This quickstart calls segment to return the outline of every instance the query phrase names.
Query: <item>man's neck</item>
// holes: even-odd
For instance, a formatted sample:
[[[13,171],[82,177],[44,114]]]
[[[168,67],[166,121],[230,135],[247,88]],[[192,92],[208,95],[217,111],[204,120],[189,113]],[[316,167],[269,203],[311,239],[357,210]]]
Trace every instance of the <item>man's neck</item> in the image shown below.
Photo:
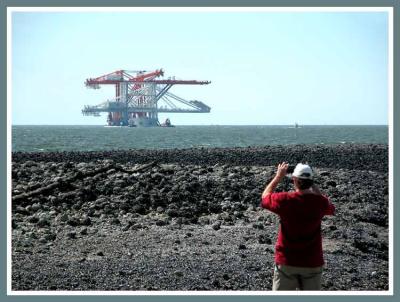
[[[295,191],[303,194],[312,193],[314,192],[309,188],[304,190],[302,190],[298,188],[296,188]]]

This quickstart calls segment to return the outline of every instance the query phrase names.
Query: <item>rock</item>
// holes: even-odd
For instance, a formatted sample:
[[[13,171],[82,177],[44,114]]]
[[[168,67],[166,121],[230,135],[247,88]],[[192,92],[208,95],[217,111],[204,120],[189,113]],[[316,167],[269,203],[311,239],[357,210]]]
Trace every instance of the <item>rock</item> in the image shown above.
[[[154,223],[158,226],[164,226],[168,224],[166,220],[158,220]]]
[[[221,221],[219,221],[215,222],[213,225],[212,223],[212,228],[215,230],[219,230],[221,227]]]
[[[34,232],[26,232],[25,236],[26,234],[26,238],[27,237],[35,239],[38,239],[38,237],[36,233]]]
[[[131,227],[132,230],[138,230],[144,228],[144,226],[142,224],[138,223],[137,224],[133,224]]]
[[[119,219],[117,218],[113,218],[110,223],[113,225],[120,225],[121,223]]]
[[[165,213],[169,216],[172,217],[177,217],[179,216],[179,212],[175,209],[167,209]]]
[[[162,171],[165,173],[169,174],[173,174],[175,170],[175,166],[173,165],[163,164],[162,166],[161,164]]]
[[[223,205],[222,208],[223,211],[227,211],[231,209],[231,205],[227,204],[225,205]]]
[[[47,241],[44,237],[40,237],[42,238],[39,238],[38,242],[39,240],[39,243],[43,244],[47,243]]]
[[[72,232],[69,232],[66,234],[68,238],[72,239],[76,239],[76,232],[70,231]]]
[[[30,238],[25,238],[21,243],[22,246],[25,247],[32,247],[33,245],[33,240]]]
[[[175,270],[174,275],[178,277],[183,277],[183,275],[184,275],[182,271],[176,271]]]
[[[259,234],[258,241],[261,244],[272,244],[272,242],[271,238],[270,238],[266,235],[265,234],[261,234],[260,236]]]
[[[98,256],[104,256],[104,253],[101,251],[97,251],[96,254]]]
[[[45,227],[50,225],[50,221],[49,223],[48,219],[44,218],[42,218],[37,222],[37,226],[41,227]]]
[[[158,213],[163,213],[164,212],[164,208],[160,206],[158,206],[156,210]]]
[[[60,221],[65,222],[67,222],[69,220],[69,216],[65,213],[65,214],[60,215]]]
[[[238,250],[243,250],[247,249],[246,245],[242,244],[239,244],[238,248],[240,249]]]
[[[240,211],[234,211],[233,216],[238,219],[239,219],[243,217],[243,213]]]
[[[210,224],[210,218],[206,216],[201,216],[203,217],[199,217],[198,222],[201,225],[206,225]]]
[[[144,214],[146,213],[146,210],[143,206],[139,204],[135,204],[132,208],[132,211],[133,213]]]
[[[254,205],[250,205],[246,210],[246,212],[250,212],[255,211],[255,206]]]
[[[75,227],[80,225],[80,223],[79,219],[75,217],[72,217],[68,219],[67,222],[68,225]]]
[[[93,223],[92,222],[90,218],[86,216],[87,217],[84,217],[82,221],[81,220],[80,224],[85,226],[89,226]]]
[[[131,227],[131,225],[129,224],[127,225],[125,225],[122,229],[122,231],[128,231]]]
[[[102,211],[97,210],[89,216],[94,217],[100,217],[102,215],[101,212]]]
[[[23,207],[19,206],[17,206],[15,210],[15,212],[23,215],[28,215],[31,213]]]
[[[220,281],[218,279],[214,279],[212,283],[212,287],[213,286],[216,288],[220,288],[221,286]]]
[[[335,187],[337,186],[337,183],[335,181],[331,180],[329,182],[328,180],[325,184],[328,186]]]
[[[34,210],[35,212],[41,209],[41,205],[38,203],[34,203],[31,208],[33,212]]]
[[[81,228],[80,234],[83,235],[87,235],[88,233],[88,229],[87,228],[83,228],[82,230]]]
[[[27,221],[31,223],[37,223],[39,220],[39,218],[35,216],[32,216],[28,217]]]
[[[264,225],[263,222],[257,222],[252,224],[253,228],[258,229],[262,229],[260,230],[264,229]]]
[[[52,233],[49,233],[44,235],[44,239],[47,241],[54,241],[56,238],[57,237],[56,234]]]

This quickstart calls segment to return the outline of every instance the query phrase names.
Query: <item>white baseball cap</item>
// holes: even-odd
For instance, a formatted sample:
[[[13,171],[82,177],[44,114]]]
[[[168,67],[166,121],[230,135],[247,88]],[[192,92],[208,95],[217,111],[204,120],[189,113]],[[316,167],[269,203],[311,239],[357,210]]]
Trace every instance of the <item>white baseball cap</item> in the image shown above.
[[[302,179],[312,179],[313,177],[313,172],[310,166],[306,164],[298,163],[300,164],[297,164],[293,172],[292,176]]]

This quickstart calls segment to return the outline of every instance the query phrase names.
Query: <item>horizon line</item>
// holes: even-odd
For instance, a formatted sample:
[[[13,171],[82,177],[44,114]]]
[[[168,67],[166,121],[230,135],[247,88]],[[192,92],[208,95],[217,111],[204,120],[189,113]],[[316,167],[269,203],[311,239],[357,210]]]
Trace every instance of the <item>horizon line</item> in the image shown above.
[[[174,124],[174,126],[292,126],[295,124]],[[108,125],[100,124],[11,124],[11,126],[106,126]],[[298,124],[298,126],[390,126],[387,124]],[[132,127],[135,128],[158,128],[156,127]],[[130,128],[127,126],[112,126],[115,127],[125,127]]]

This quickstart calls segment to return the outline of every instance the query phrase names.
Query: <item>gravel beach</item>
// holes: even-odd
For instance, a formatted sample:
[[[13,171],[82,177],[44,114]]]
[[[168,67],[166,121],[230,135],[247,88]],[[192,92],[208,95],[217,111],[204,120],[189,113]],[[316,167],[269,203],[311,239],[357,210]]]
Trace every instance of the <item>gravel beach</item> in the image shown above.
[[[270,291],[272,284],[274,246],[277,234],[279,220],[277,216],[259,207],[261,194],[266,184],[274,176],[278,162],[308,162],[316,173],[316,181],[320,188],[336,206],[336,216],[324,218],[322,228],[326,267],[323,276],[322,289],[354,291],[363,290],[388,290],[388,222],[388,146],[373,144],[343,144],[339,145],[303,145],[237,148],[104,151],[92,152],[52,152],[32,153],[12,152],[12,290],[140,290],[144,291],[179,290]],[[294,189],[288,178],[278,186],[277,191]]]

